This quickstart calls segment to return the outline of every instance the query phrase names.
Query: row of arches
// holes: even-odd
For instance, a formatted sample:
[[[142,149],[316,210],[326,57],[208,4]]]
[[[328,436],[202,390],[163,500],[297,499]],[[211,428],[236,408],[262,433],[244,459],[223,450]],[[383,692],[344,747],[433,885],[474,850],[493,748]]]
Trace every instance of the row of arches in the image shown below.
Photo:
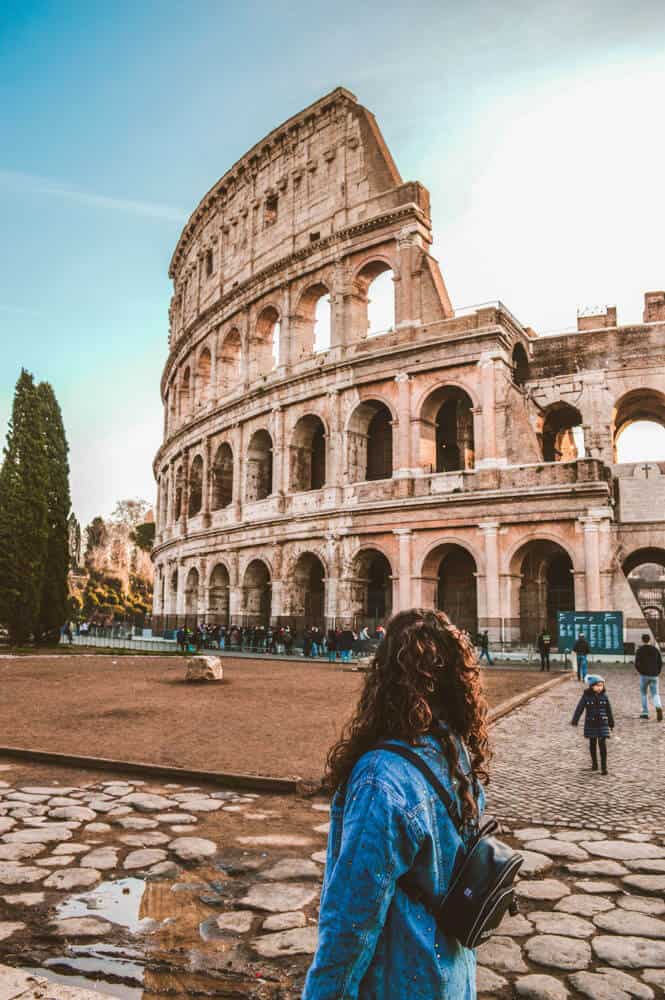
[[[208,406],[212,399],[242,385],[244,371],[250,383],[272,372],[282,363],[295,363],[307,357],[329,350],[332,345],[333,322],[331,289],[324,282],[318,281],[303,291],[289,320],[290,332],[290,350],[286,351],[282,341],[283,310],[276,304],[267,304],[259,313],[248,337],[246,355],[240,330],[234,326],[220,338],[215,365],[211,349],[207,344],[186,364],[178,378],[173,380],[168,390],[167,408],[173,425],[190,418],[197,408]],[[360,269],[354,279],[354,318],[364,336],[373,337],[395,328],[394,275],[388,261],[370,261]]]
[[[558,611],[575,610],[573,567],[570,557],[563,547],[550,540],[537,540],[525,544],[516,556],[516,582],[520,637],[532,643],[541,629],[546,626],[556,636]],[[426,558],[421,571],[424,604],[444,610],[454,623],[475,636],[479,623],[476,562],[471,552],[460,544],[446,543],[433,549]],[[371,547],[360,551],[349,570],[347,609],[343,615],[358,624],[385,621],[393,611],[393,567],[385,553]],[[282,599],[289,613],[322,624],[326,618],[327,569],[317,554],[306,552],[299,556],[287,578],[280,582],[286,597]],[[184,591],[184,612],[189,616],[200,614],[223,623],[229,622],[231,585],[228,568],[219,562],[210,573],[207,592],[207,607],[202,609],[202,583],[198,569],[192,567],[187,574]],[[244,622],[268,625],[274,617],[271,570],[264,560],[255,557],[247,566],[241,580],[240,615]],[[175,569],[170,581],[172,596],[178,591],[178,573]]]

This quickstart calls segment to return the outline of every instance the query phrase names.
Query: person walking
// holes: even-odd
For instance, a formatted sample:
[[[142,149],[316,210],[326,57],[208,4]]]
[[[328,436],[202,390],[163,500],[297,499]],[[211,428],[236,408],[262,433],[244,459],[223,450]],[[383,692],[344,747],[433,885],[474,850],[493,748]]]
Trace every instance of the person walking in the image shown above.
[[[662,657],[659,649],[652,645],[650,635],[645,633],[642,637],[642,645],[637,649],[635,659],[635,668],[640,676],[640,689],[642,705],[641,719],[649,719],[648,702],[649,695],[656,711],[657,721],[662,721],[663,717],[662,705],[659,693],[659,678],[662,668]]]
[[[356,711],[339,741],[328,752],[325,784],[334,794],[320,907],[318,943],[301,1000],[405,1000],[409,999],[476,1000],[476,954],[440,930],[420,898],[442,898],[450,887],[458,850],[466,848],[482,813],[489,755],[487,709],[474,647],[441,611],[414,609],[395,614],[370,664]],[[438,796],[412,763],[374,746],[385,739],[412,750],[425,760],[456,803],[464,825],[460,836]]]
[[[351,654],[355,640],[355,636],[349,624],[345,625],[337,642],[337,647],[341,653],[341,658],[342,662],[347,663],[350,661]]]
[[[337,631],[333,628],[329,628],[327,635],[327,643],[328,661],[332,663],[336,662],[337,648]]]
[[[489,638],[488,631],[486,628],[481,634],[479,638],[479,644],[480,648],[479,661],[485,658],[490,666],[494,664],[489,649]]]
[[[589,674],[586,679],[587,689],[583,692],[570,723],[576,727],[581,716],[585,712],[584,736],[589,739],[589,745],[593,772],[598,770],[597,748],[600,749],[601,775],[607,775],[607,747],[606,742],[610,735],[610,731],[614,729],[614,720],[610,701],[605,689],[605,680],[601,675]]]
[[[551,636],[547,627],[543,627],[543,628],[537,639],[537,647],[539,651],[541,663],[541,672],[546,671],[550,672],[550,660]]]
[[[576,655],[577,669],[577,679],[583,683],[586,679],[588,666],[588,657],[590,650],[589,643],[581,631],[572,649]]]

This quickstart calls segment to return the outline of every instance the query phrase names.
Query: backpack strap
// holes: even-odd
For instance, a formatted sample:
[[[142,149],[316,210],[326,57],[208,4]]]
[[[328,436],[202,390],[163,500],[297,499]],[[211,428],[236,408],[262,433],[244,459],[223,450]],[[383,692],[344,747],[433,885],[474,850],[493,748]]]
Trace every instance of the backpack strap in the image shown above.
[[[423,775],[436,791],[447,811],[458,833],[462,838],[464,827],[456,804],[451,796],[426,762],[413,750],[403,746],[385,742],[381,742],[374,747],[375,750],[385,750],[395,754],[411,762]]]

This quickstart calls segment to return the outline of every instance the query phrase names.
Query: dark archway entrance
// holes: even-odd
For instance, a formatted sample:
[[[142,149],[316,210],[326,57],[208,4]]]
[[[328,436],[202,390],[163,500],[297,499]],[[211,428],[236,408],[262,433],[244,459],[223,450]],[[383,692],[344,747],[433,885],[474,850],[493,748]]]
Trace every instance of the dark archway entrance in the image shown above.
[[[253,560],[246,569],[243,582],[243,593],[246,624],[257,626],[266,626],[270,624],[271,614],[271,579],[269,569],[262,560]]]
[[[548,540],[539,540],[528,543],[517,557],[521,580],[519,592],[520,630],[521,641],[534,642],[542,628],[547,627],[555,642],[558,636],[558,612],[575,610],[573,566],[570,557],[560,545]]]
[[[355,587],[356,623],[359,627],[365,624],[372,626],[386,621],[392,614],[392,569],[388,560],[382,553],[376,550],[366,550],[357,557],[355,564]]]
[[[445,612],[453,623],[460,628],[465,629],[475,638],[478,631],[476,564],[469,552],[460,546],[450,545],[440,559],[437,580],[437,608]]]
[[[665,643],[665,549],[653,548],[638,549],[624,560],[623,566],[628,582],[647,623],[658,643]]]

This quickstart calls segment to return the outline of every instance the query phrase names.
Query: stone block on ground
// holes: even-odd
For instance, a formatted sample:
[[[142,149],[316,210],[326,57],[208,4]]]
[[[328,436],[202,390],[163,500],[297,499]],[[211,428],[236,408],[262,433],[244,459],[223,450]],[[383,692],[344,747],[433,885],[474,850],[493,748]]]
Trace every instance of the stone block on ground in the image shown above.
[[[215,656],[196,656],[188,659],[185,679],[189,682],[218,682],[223,680],[223,670],[221,659]]]
[[[254,940],[251,945],[257,953],[266,958],[276,958],[281,956],[305,954],[312,955],[316,951],[317,939],[317,927],[309,926],[265,935]]]
[[[591,948],[587,942],[564,936],[549,934],[542,934],[530,938],[525,944],[525,950],[528,957],[534,963],[562,970],[578,970],[585,969],[591,962]]]
[[[532,974],[518,978],[515,984],[516,993],[519,997],[523,997],[527,1000],[567,1000],[570,994],[562,982],[550,976],[538,974]]]

